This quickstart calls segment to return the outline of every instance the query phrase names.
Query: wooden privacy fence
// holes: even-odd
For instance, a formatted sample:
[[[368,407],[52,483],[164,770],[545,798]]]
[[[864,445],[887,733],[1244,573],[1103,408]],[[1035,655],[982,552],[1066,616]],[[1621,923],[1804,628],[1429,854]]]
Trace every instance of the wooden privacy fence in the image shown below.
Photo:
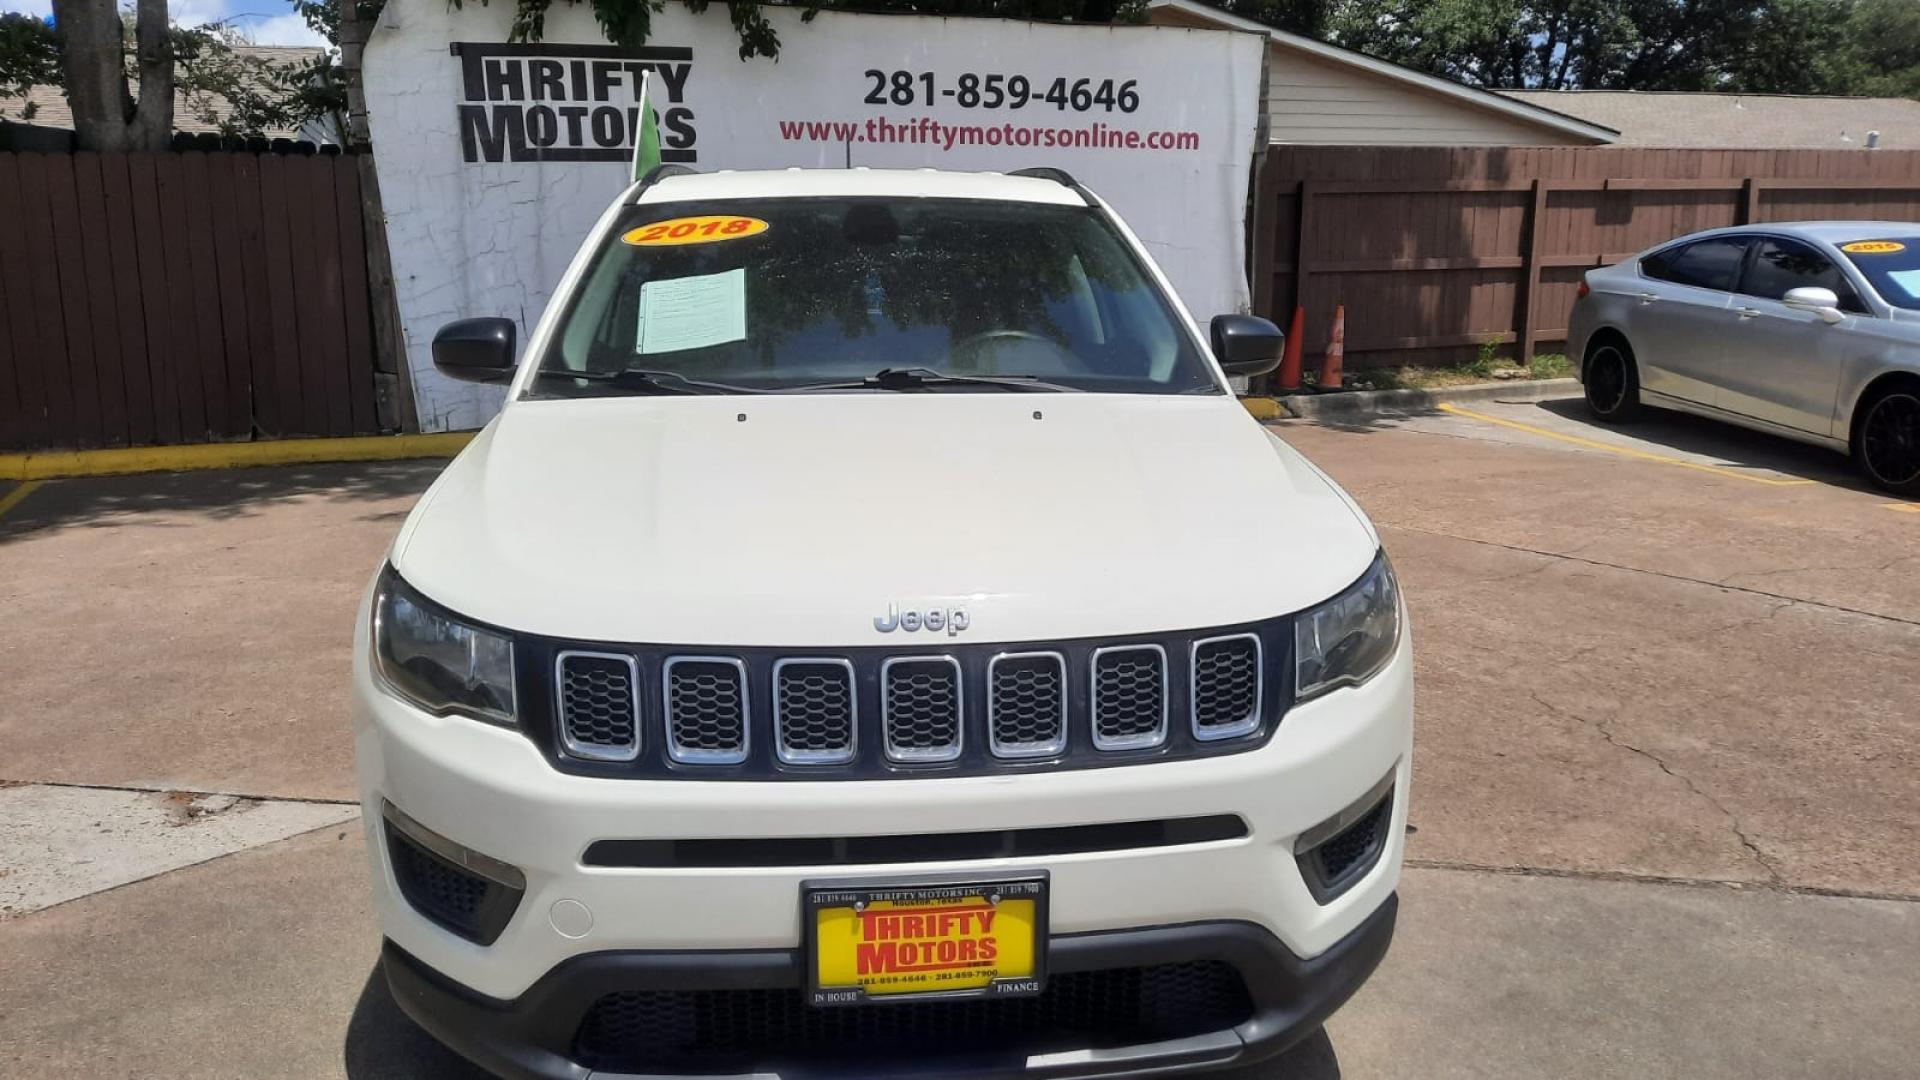
[[[1285,326],[1296,304],[1306,308],[1305,351],[1324,352],[1336,304],[1346,306],[1346,362],[1355,367],[1447,363],[1466,358],[1490,341],[1525,359],[1542,343],[1562,343],[1581,274],[1687,232],[1719,226],[1789,220],[1863,218],[1920,221],[1920,151],[1723,151],[1592,148],[1273,148],[1261,169],[1254,235],[1254,309]]]
[[[227,153],[0,154],[0,447],[85,448],[298,436],[370,434],[396,427],[391,402],[376,399],[376,353],[358,163],[355,157]]]

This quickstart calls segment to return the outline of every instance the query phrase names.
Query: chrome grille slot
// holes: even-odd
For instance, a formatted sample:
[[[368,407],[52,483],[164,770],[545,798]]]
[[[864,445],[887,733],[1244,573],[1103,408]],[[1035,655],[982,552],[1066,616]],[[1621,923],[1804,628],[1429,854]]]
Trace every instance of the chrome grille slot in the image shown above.
[[[895,761],[915,763],[940,762],[958,759],[962,748],[962,702],[961,671],[958,661],[949,656],[892,658],[882,662],[882,717],[886,754]]]
[[[774,720],[779,760],[793,764],[838,764],[852,760],[856,753],[854,668],[849,661],[841,659],[781,659],[774,664]]]
[[[639,753],[640,686],[636,661],[629,655],[575,651],[562,651],[556,658],[556,684],[562,746],[568,755],[586,760],[609,761],[632,761]]]
[[[1197,640],[1193,643],[1190,669],[1193,736],[1204,741],[1245,735],[1260,727],[1263,686],[1262,648],[1259,637],[1250,633]]]
[[[733,764],[746,760],[748,749],[748,707],[744,665],[738,659],[722,657],[674,657],[664,664],[664,698],[668,753],[674,761],[692,764]]]
[[[1063,656],[1050,652],[1000,654],[989,664],[988,713],[990,747],[995,756],[1008,758],[1052,756],[1065,747],[1067,727],[1066,675]]]
[[[1159,645],[1129,645],[1096,649],[1093,655],[1092,690],[1092,734],[1094,745],[1101,750],[1141,749],[1160,745],[1167,737],[1167,662],[1164,650]]]

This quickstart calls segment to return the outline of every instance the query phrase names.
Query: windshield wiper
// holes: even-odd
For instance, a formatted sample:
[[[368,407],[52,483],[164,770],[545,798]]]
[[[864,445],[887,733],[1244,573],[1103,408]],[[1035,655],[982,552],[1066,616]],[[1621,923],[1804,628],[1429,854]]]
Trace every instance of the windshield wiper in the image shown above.
[[[920,390],[932,387],[961,385],[986,386],[1017,392],[1082,392],[1080,388],[1044,381],[1033,375],[1017,374],[988,376],[947,374],[923,367],[887,368],[859,380],[811,385],[791,388],[796,391],[851,389],[872,389],[903,392]]]
[[[719,382],[691,379],[673,371],[633,368],[613,372],[579,371],[564,369],[542,369],[536,373],[536,378],[567,379],[610,383],[619,388],[645,393],[670,394],[758,394],[768,392],[760,389]]]

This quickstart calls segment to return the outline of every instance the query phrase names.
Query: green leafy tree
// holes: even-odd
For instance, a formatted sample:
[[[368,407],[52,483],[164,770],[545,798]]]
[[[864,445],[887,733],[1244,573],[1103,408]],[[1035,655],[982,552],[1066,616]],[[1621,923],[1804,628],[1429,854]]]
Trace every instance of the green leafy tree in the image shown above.
[[[60,76],[60,58],[58,42],[51,26],[41,19],[20,13],[0,13],[0,99],[25,95],[31,86],[58,83]]]
[[[1920,98],[1920,3],[1915,0],[1857,0],[1845,25],[1846,61],[1843,77],[1849,92],[1874,95]]]
[[[1863,55],[1869,33],[1858,24],[1870,16],[1881,40],[1900,41],[1899,25],[1920,19],[1920,5],[1911,0],[1718,0],[1442,0],[1410,5],[1397,0],[1334,0],[1321,28],[1329,40],[1400,64],[1475,85],[1494,88],[1605,89],[1809,93],[1843,91],[1867,81],[1863,71],[1886,72],[1900,57]]]

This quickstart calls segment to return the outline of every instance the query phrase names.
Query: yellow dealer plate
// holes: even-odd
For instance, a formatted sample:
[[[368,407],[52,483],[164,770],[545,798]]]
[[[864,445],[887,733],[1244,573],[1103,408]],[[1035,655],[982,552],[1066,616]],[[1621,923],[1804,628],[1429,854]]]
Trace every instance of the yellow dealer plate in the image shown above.
[[[762,219],[733,215],[707,215],[676,218],[640,226],[627,231],[621,238],[626,244],[637,246],[677,246],[728,241],[756,235],[767,230],[770,225]]]
[[[1905,244],[1895,241],[1880,240],[1851,242],[1842,246],[1844,252],[1855,254],[1884,254],[1895,253],[1905,250]]]
[[[1037,876],[984,882],[868,882],[803,886],[809,997],[813,1005],[849,1005],[874,1001],[981,996],[1026,996],[1040,993],[1044,984],[1047,878]]]

